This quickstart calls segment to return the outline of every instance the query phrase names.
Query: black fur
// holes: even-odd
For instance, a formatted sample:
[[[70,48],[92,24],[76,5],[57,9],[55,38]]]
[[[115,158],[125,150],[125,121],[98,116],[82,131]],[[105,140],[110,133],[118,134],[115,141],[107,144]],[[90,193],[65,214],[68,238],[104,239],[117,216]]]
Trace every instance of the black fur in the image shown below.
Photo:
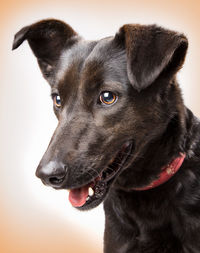
[[[115,36],[96,41],[84,41],[69,25],[57,20],[45,20],[24,28],[15,37],[13,49],[17,48],[23,41],[27,39],[38,61],[43,74],[51,86],[53,99],[58,94],[61,99],[61,107],[53,107],[59,122],[48,148],[41,161],[36,173],[44,183],[52,186],[57,189],[69,189],[78,188],[88,184],[109,167],[111,163],[111,158],[116,158],[122,152],[125,160],[121,163],[120,170],[111,181],[98,183],[95,200],[78,209],[88,209],[96,206],[103,201],[106,217],[104,253],[200,253],[199,235],[200,231],[200,122],[184,104],[176,77],[177,71],[182,67],[187,49],[188,43],[184,35],[156,26],[124,25]],[[180,169],[169,181],[158,187],[147,191],[136,191],[132,188],[145,187],[157,178],[163,167],[181,154],[185,153],[186,157]],[[107,106],[99,101],[99,96],[104,91],[112,91],[119,99],[112,105]],[[120,151],[124,146],[127,153]]]

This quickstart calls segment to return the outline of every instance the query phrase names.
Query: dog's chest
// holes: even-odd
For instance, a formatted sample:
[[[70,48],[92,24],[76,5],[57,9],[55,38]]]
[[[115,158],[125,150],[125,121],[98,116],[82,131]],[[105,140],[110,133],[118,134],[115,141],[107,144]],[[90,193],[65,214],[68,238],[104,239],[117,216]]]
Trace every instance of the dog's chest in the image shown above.
[[[157,252],[168,253],[183,253],[182,248],[182,243],[174,232],[174,227],[180,226],[179,225],[171,211],[167,209],[167,205],[157,210],[154,209],[149,205],[142,204],[133,198],[130,204],[128,195],[125,201],[119,198],[116,198],[116,195],[110,195],[108,199],[104,203],[106,219],[105,237],[106,248],[105,253],[153,253]],[[139,208],[143,206],[142,210]],[[173,219],[174,224],[171,223]]]

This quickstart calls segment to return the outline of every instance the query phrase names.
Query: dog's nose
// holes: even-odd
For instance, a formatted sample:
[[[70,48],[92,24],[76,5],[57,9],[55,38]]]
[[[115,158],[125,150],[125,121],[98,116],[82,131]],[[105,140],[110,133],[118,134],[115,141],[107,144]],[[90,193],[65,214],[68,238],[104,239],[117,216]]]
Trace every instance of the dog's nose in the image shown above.
[[[67,171],[67,166],[61,163],[59,163],[55,161],[50,161],[48,164],[44,165],[40,164],[37,169],[36,172],[36,176],[40,178],[45,185],[48,185],[58,189],[62,187],[62,184],[65,178]]]

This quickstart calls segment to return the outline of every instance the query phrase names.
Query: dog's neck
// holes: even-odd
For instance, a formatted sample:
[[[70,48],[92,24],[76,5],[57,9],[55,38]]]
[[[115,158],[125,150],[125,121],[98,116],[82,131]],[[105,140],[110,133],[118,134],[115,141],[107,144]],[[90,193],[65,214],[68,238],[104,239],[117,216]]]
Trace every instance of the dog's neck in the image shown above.
[[[161,172],[158,178],[145,187],[133,188],[133,190],[138,191],[142,191],[152,189],[161,185],[165,183],[166,182],[177,173],[181,166],[184,161],[185,157],[185,154],[181,153],[180,152],[180,156],[175,159],[171,162],[162,168],[161,167]]]

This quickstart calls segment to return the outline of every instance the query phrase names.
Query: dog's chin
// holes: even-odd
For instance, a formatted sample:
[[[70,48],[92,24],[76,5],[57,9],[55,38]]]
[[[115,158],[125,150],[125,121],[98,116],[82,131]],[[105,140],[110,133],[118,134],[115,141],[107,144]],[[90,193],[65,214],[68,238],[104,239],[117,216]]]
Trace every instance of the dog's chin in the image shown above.
[[[129,161],[132,156],[131,157],[133,147],[132,142],[129,141],[125,143],[117,154],[112,160],[106,167],[106,169],[103,169],[98,176],[89,182],[84,185],[82,184],[81,186],[74,189],[71,189],[69,195],[69,199],[73,206],[77,208],[79,210],[86,210],[91,209],[97,206],[102,202],[104,201],[108,193],[111,186],[122,170],[127,167],[127,164],[129,164]],[[77,197],[78,201],[75,201]]]

